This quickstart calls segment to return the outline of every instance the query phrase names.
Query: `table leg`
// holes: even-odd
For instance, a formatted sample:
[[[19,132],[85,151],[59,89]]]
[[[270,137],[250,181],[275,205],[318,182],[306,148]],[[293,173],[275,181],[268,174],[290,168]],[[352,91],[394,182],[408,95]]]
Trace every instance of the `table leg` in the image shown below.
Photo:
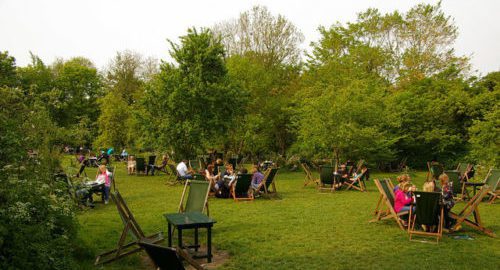
[[[170,223],[168,223],[168,247],[172,247],[172,230],[171,226],[172,227]]]
[[[178,228],[177,227],[178,231],[178,244],[179,248],[183,249],[181,248],[183,248],[182,239],[182,229]]]
[[[198,244],[198,228],[195,228],[195,236],[194,234],[195,240],[195,250],[197,253],[199,245]]]
[[[207,229],[207,260],[209,264],[212,260],[212,255],[211,238],[211,227],[210,225]]]

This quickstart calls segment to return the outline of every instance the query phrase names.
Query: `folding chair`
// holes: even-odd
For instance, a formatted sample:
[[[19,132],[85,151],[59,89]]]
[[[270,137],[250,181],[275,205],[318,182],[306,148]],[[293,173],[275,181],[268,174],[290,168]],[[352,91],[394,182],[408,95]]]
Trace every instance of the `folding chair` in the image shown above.
[[[136,173],[138,176],[139,172],[147,173],[146,172],[146,168],[145,159],[141,157],[137,157],[136,160]]]
[[[200,162],[200,161],[195,159],[193,160],[189,160],[189,166],[192,170],[197,172],[198,171],[199,171],[201,167]]]
[[[169,179],[171,183],[175,184],[177,183],[181,183],[183,180],[180,176],[175,166],[176,165],[171,164],[167,164],[167,166],[170,170],[170,173],[168,179]]]
[[[270,168],[264,173],[264,178],[260,184],[257,188],[257,192],[258,191],[264,190],[264,195],[269,196],[273,195],[276,196],[277,192],[274,180],[278,170],[278,168]]]
[[[458,200],[463,200],[464,187],[464,183],[461,181],[460,172],[461,171],[455,170],[448,170],[443,173],[447,175],[452,186],[452,191],[454,195],[455,200],[460,201]]]
[[[333,173],[334,171],[332,166],[321,166],[320,169],[320,177],[319,181],[320,183],[318,187],[318,191],[322,191],[327,190],[332,192],[335,191],[336,182]],[[327,187],[328,184],[331,187]]]
[[[252,174],[238,174],[237,176],[236,183],[233,183],[233,184],[230,191],[230,196],[232,196],[234,200],[235,201],[250,200],[254,200],[254,197],[253,192],[249,192],[250,186],[251,186]]]
[[[444,210],[441,204],[440,206],[441,197],[441,193],[437,192],[421,192],[415,191],[414,193],[416,200],[416,209],[414,213],[410,208],[410,214],[408,230],[410,241],[412,241],[414,235],[430,237],[436,237],[436,244],[442,236],[442,232],[444,216]],[[416,229],[416,224],[423,225],[427,226],[427,229],[432,230],[435,225],[436,227],[435,232],[429,231],[421,231]]]
[[[367,178],[368,172],[369,174],[368,169],[352,178],[348,178],[350,179],[345,181],[341,184],[346,186],[346,190],[353,188],[355,189],[363,192],[366,191],[366,187],[365,178]],[[360,186],[356,186],[357,183]]]
[[[374,213],[376,217],[369,222],[374,222],[393,218],[401,229],[405,230],[404,226],[399,217],[404,215],[408,215],[410,211],[402,211],[397,213],[394,208],[394,203],[395,197],[393,191],[393,186],[390,180],[386,179],[378,180],[379,179],[374,179],[375,184],[380,193],[380,196],[375,209],[375,213]],[[385,203],[385,210],[383,207]]]
[[[473,228],[483,232],[491,237],[496,237],[494,232],[484,227],[481,220],[479,211],[478,207],[481,202],[491,189],[488,185],[484,185],[478,193],[468,201],[466,205],[460,213],[456,214],[452,212],[448,213],[450,217],[456,220],[456,222],[452,229],[456,232],[463,222]],[[474,221],[470,220],[469,217],[472,213]]]
[[[312,173],[309,167],[306,163],[300,163],[301,167],[302,167],[304,172],[306,176],[305,180],[304,181],[304,187],[308,185],[310,183],[315,183],[317,186],[320,182],[319,179],[313,177]]]
[[[481,186],[488,185],[490,188],[490,192],[489,190],[488,194],[493,196],[494,197],[490,198],[490,202],[494,201],[496,197],[495,196],[497,193],[498,182],[500,177],[500,169],[495,169],[491,168],[488,172],[485,178],[481,183],[467,182],[464,183],[464,196],[470,197],[469,192],[466,187],[471,187],[471,186],[475,189],[476,187]]]
[[[462,176],[466,173],[466,172],[470,166],[470,164],[464,163],[459,163],[457,166],[456,171],[458,171],[461,177]]]
[[[145,235],[126,204],[124,200],[118,191],[116,191],[110,194],[117,207],[118,212],[123,223],[124,227],[119,240],[115,249],[99,254],[96,258],[95,265],[99,265],[111,262],[128,255],[132,254],[141,250],[141,248],[138,244],[140,240],[146,239],[152,243],[157,243],[164,240],[162,233],[159,232],[149,236],[145,236]],[[126,244],[125,243],[128,233],[134,240]]]
[[[179,248],[175,249],[158,245],[148,242],[141,240],[139,244],[146,252],[153,262],[157,270],[184,270],[185,268],[182,262],[182,259],[187,261],[191,266],[198,270],[206,269],[189,256],[186,252]]]
[[[210,184],[208,181],[190,180],[186,180],[182,194],[179,206],[179,213],[188,212],[198,212],[202,213],[206,210],[207,217],[208,215],[209,217],[208,197],[210,189]]]

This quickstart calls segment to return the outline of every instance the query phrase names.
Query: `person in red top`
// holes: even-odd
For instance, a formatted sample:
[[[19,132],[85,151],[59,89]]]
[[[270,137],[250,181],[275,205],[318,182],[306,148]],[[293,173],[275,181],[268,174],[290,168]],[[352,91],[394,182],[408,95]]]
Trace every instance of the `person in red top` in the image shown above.
[[[404,182],[400,187],[397,191],[396,190],[395,197],[394,208],[396,212],[407,211],[411,210],[410,209],[412,201],[413,203],[413,198],[410,192],[415,191],[415,187],[410,183],[408,182]],[[415,211],[415,207],[414,205],[412,211]]]

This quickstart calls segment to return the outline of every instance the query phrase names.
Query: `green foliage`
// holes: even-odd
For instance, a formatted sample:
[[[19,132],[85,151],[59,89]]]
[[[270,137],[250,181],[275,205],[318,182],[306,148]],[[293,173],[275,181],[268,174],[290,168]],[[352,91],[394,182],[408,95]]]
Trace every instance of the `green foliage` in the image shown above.
[[[161,149],[171,146],[177,157],[184,157],[191,156],[217,144],[223,136],[226,136],[246,100],[246,95],[233,83],[229,79],[224,58],[224,49],[220,42],[214,38],[210,31],[206,30],[199,32],[194,29],[189,29],[187,35],[180,38],[181,45],[177,45],[170,42],[172,47],[171,56],[177,62],[178,66],[164,62],[161,67],[161,72],[150,84],[145,96],[143,103],[146,109],[142,118],[146,122],[143,132],[147,133],[151,143]]]
[[[0,50],[0,87],[5,86],[12,87],[17,85],[17,77],[15,63],[15,58],[11,56],[8,55],[8,52],[1,52]]]
[[[64,191],[65,186],[54,181],[52,177],[58,165],[57,157],[53,153],[54,145],[58,131],[51,121],[48,113],[39,101],[17,89],[11,88],[0,88],[0,94],[2,98],[0,102],[0,148],[2,159],[0,159],[0,269],[75,269],[73,253],[76,246],[76,235],[77,225],[73,210],[71,201]],[[32,150],[38,154],[30,159],[26,150]]]
[[[126,120],[129,118],[130,114],[129,107],[125,99],[116,91],[109,91],[104,97],[99,100],[100,106],[102,111],[97,122],[99,129],[99,134],[94,144],[95,146],[106,147],[104,148],[112,147],[119,149],[128,145],[127,136],[126,136],[128,129]]]

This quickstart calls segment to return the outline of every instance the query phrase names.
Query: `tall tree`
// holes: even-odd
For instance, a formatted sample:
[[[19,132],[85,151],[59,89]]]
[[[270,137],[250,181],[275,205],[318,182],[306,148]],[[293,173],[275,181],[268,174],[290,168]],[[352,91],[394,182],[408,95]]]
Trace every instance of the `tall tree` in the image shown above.
[[[9,56],[8,52],[4,51],[6,52],[0,52],[0,87],[3,86],[13,87],[17,85],[18,77],[17,79],[16,69],[15,58],[11,56]]]
[[[161,149],[171,148],[178,157],[191,156],[217,144],[234,124],[233,120],[240,110],[241,106],[245,99],[245,94],[241,92],[239,88],[231,83],[228,76],[224,56],[224,49],[221,43],[206,28],[199,31],[195,29],[189,29],[187,35],[180,37],[180,44],[169,43],[172,47],[170,55],[176,61],[177,65],[165,62],[161,66],[161,73],[150,83],[143,102],[145,108],[143,117],[145,123],[144,132],[148,134],[154,144]]]

